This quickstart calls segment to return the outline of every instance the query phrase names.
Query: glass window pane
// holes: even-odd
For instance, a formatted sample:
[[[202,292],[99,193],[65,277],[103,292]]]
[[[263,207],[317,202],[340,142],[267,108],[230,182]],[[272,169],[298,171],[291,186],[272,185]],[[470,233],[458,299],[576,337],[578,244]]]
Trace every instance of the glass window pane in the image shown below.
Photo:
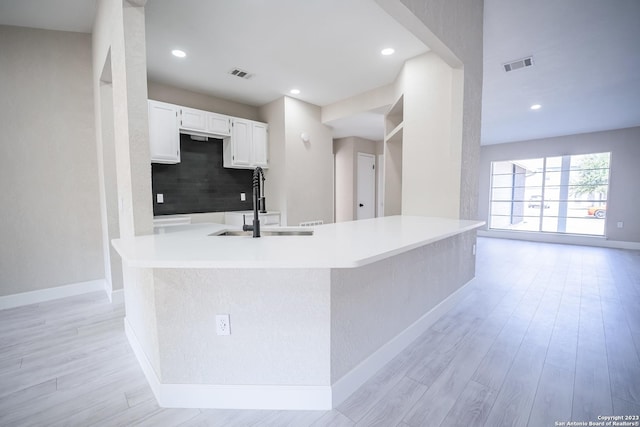
[[[543,159],[529,159],[525,160],[494,162],[492,166],[491,212],[489,228],[500,229],[539,231],[539,211],[534,207],[539,206],[543,185]]]
[[[594,153],[591,154],[495,162],[492,165],[492,181],[489,228],[534,231],[595,235],[604,235],[606,215],[610,153]]]

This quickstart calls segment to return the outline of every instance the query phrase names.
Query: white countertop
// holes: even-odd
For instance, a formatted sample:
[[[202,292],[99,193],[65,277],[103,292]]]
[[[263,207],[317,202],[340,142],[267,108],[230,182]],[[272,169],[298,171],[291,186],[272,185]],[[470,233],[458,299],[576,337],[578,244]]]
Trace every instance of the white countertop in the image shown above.
[[[125,261],[132,267],[153,268],[351,268],[366,265],[482,226],[485,222],[477,221],[411,216],[393,216],[373,219],[329,224],[313,227],[313,236],[265,236],[255,239],[249,236],[209,236],[209,234],[239,227],[217,224],[193,224],[157,228],[156,234],[126,239],[116,239],[111,242]]]

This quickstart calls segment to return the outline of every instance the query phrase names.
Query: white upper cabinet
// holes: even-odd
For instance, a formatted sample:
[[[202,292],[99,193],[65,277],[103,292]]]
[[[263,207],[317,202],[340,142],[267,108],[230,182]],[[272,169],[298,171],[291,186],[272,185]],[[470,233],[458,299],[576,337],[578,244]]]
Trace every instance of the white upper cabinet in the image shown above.
[[[251,166],[252,156],[252,125],[250,121],[241,119],[233,119],[232,122],[231,147],[232,157],[232,166]]]
[[[175,105],[149,100],[148,102],[149,132],[151,163],[159,163],[174,164],[180,162],[180,140],[178,126],[178,114],[180,107]]]
[[[228,136],[231,134],[231,117],[215,113],[207,113],[207,132],[217,135]]]
[[[206,132],[206,127],[207,123],[206,116],[206,112],[201,110],[191,109],[192,108],[181,107],[181,114],[180,129],[188,130],[192,130],[200,132]]]
[[[231,137],[224,140],[224,167],[231,168],[254,168],[257,166],[264,168],[268,168],[268,124],[239,118],[232,118],[232,123]]]
[[[232,117],[221,114],[155,101],[148,99],[151,159],[152,163],[164,163],[171,164],[180,162],[180,133],[204,136],[211,136],[223,139],[223,166],[229,168],[254,168],[258,166],[268,168],[268,124],[251,120]]]
[[[257,122],[252,122],[253,142],[253,162],[254,166],[259,166],[263,168],[268,168],[268,124]]]
[[[228,136],[230,135],[230,118],[231,117],[215,113],[185,107],[181,107],[181,112],[180,129],[187,133],[201,135]]]

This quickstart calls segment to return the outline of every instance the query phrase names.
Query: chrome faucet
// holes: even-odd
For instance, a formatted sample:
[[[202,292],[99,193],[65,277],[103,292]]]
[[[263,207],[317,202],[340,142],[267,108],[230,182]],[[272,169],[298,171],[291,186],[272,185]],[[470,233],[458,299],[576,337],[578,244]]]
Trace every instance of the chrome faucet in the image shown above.
[[[243,231],[253,231],[253,238],[260,238],[260,226],[259,213],[266,213],[265,199],[264,194],[264,173],[261,167],[256,167],[253,174],[253,224],[251,225],[244,224],[244,215],[243,218]]]

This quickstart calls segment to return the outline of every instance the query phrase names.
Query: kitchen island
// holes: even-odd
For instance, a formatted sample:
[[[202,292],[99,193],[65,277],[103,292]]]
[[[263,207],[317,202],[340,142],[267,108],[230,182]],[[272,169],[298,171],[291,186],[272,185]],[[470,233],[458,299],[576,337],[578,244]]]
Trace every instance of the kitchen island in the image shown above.
[[[249,236],[220,236],[229,226],[214,224],[197,224],[159,228],[154,235],[112,241],[124,261],[126,318],[124,329],[161,407],[269,409],[329,409],[340,403],[430,326],[444,312],[464,296],[465,286],[474,276],[476,230],[484,222],[408,216],[395,216],[313,227],[313,236],[267,236],[256,239]],[[216,335],[217,314],[229,314],[231,335]]]

